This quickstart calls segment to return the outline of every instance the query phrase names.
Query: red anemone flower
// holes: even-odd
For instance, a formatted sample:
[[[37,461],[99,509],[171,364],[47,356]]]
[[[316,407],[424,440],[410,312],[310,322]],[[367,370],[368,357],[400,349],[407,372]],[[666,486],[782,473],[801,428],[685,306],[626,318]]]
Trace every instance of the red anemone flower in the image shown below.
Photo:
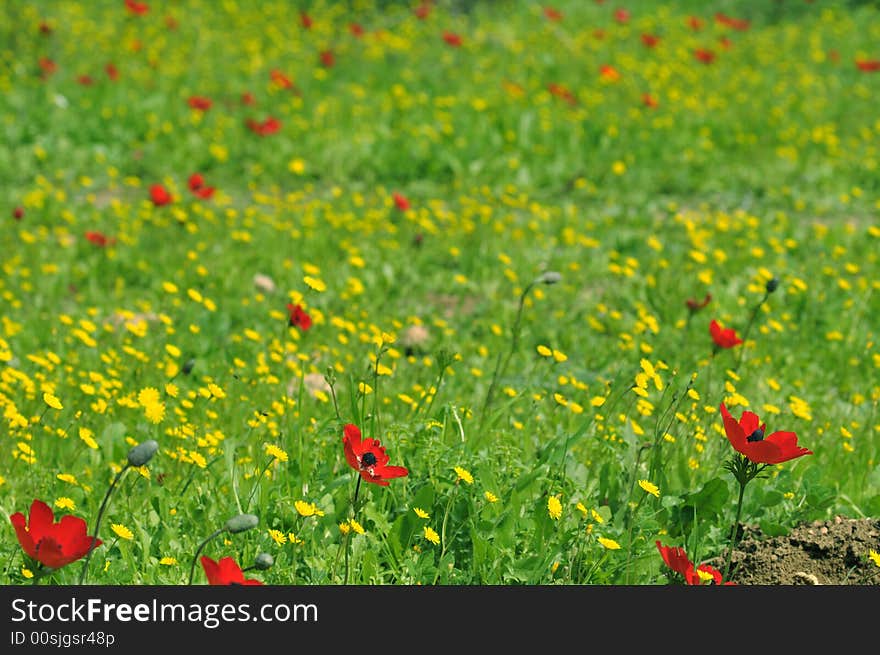
[[[312,28],[313,22],[312,18],[304,11],[300,11],[300,22],[303,28],[308,29]]]
[[[403,211],[408,211],[411,207],[411,203],[405,196],[398,192],[393,192],[392,197],[395,205],[398,210]]]
[[[726,435],[734,449],[746,457],[752,462],[763,464],[777,464],[806,455],[813,454],[810,450],[797,446],[797,436],[795,432],[779,431],[775,432],[765,437],[766,424],[762,423],[757,415],[749,411],[744,411],[740,421],[735,420],[722,402],[720,406]]]
[[[45,57],[39,58],[38,64],[42,71],[42,75],[43,79],[46,79],[57,71],[57,64],[51,59]]]
[[[335,56],[332,50],[327,49],[320,52],[319,56],[320,58],[321,65],[327,68],[332,68],[335,64]]]
[[[125,0],[125,6],[132,14],[137,15],[143,15],[149,12],[149,5],[145,3],[138,2],[135,0]]]
[[[420,20],[424,20],[430,15],[431,9],[431,4],[430,0],[425,0],[413,9],[414,15]]]
[[[191,108],[202,111],[208,111],[211,107],[213,103],[211,99],[207,97],[201,96],[193,96],[188,99],[188,104]]]
[[[173,201],[173,197],[163,185],[159,184],[150,185],[150,194],[152,202],[156,206],[161,206],[169,204]]]
[[[722,574],[711,566],[703,564],[695,568],[693,563],[689,560],[683,548],[677,547],[662,546],[658,539],[655,543],[666,565],[672,570],[681,575],[684,579],[687,585],[702,585],[703,581],[698,572],[701,571],[712,576],[712,580],[715,585],[734,585],[735,583],[722,581]]]
[[[614,11],[614,17],[615,21],[621,24],[625,24],[630,20],[631,16],[630,12],[628,10],[621,8]]]
[[[695,16],[690,16],[687,21],[688,26],[694,31],[700,31],[704,25],[704,21],[700,18]]]
[[[86,74],[82,74],[76,78],[76,82],[84,86],[88,86],[92,85],[94,81],[92,77]]]
[[[706,307],[708,305],[712,298],[710,293],[706,293],[705,297],[700,302],[693,298],[689,298],[685,301],[687,307],[691,312],[695,312]]]
[[[256,99],[254,95],[250,92],[244,92],[241,96],[241,103],[248,106],[254,106],[256,103]]]
[[[304,310],[301,305],[297,304],[288,303],[286,308],[288,312],[288,326],[293,327],[298,327],[301,331],[306,331],[312,326],[312,319]]]
[[[736,334],[735,329],[731,328],[722,328],[720,324],[713,318],[709,327],[710,334],[717,347],[726,349],[744,343]]]
[[[105,67],[105,71],[111,81],[117,81],[119,77],[119,72],[116,66],[112,63],[108,63]]]
[[[408,471],[405,467],[388,465],[389,457],[379,441],[371,438],[362,439],[360,429],[352,424],[345,424],[344,429],[343,443],[345,457],[350,466],[360,473],[361,477],[368,482],[384,486],[389,486],[389,479],[406,476],[408,475]]]
[[[651,34],[645,33],[641,35],[641,40],[644,45],[649,48],[655,48],[659,43],[660,39],[658,36]]]
[[[85,520],[71,515],[65,515],[56,524],[52,509],[42,501],[35,499],[32,503],[27,521],[22,513],[18,512],[10,516],[20,544],[26,554],[46,567],[53,569],[58,569],[85,556],[91,548],[96,548],[102,544],[101,540],[86,534],[87,528]]]
[[[557,83],[549,83],[547,89],[552,95],[561,99],[573,106],[577,104],[577,99],[573,93],[564,85]]]
[[[556,22],[561,21],[564,15],[558,10],[552,7],[546,7],[542,10],[544,15],[548,20]]]
[[[693,54],[696,59],[701,62],[705,64],[710,64],[714,61],[715,57],[714,52],[708,49],[704,49],[700,48],[695,50]]]
[[[292,80],[283,72],[277,69],[270,70],[270,79],[278,88],[285,89],[289,89],[294,86]]]
[[[21,220],[24,216],[25,212],[24,209],[20,206],[16,206],[18,207],[15,207],[12,213],[14,219],[19,220]]]
[[[856,65],[858,69],[864,72],[876,72],[880,71],[880,60],[856,60]]]
[[[197,196],[204,199],[208,199],[212,197],[215,191],[215,187],[207,186],[205,184],[204,177],[199,173],[194,173],[189,177],[188,184],[190,190]]]
[[[246,579],[242,570],[236,563],[232,557],[223,557],[217,562],[206,556],[201,556],[200,561],[207,577],[209,585],[245,585],[249,586],[264,585],[261,581],[254,579]]]
[[[615,81],[619,80],[621,76],[619,72],[612,66],[608,64],[604,64],[600,66],[600,77],[605,80],[610,81]]]
[[[363,26],[358,23],[351,23],[349,26],[350,33],[355,37],[359,38],[363,36],[365,32]]]
[[[264,121],[260,122],[250,119],[246,120],[246,124],[251,131],[260,136],[265,136],[273,134],[279,131],[281,127],[281,122],[277,119],[273,117],[267,117]]]
[[[745,31],[749,29],[750,23],[748,20],[731,17],[719,12],[714,16],[717,23],[738,31]]]
[[[109,245],[113,245],[117,242],[115,238],[109,237],[100,232],[94,231],[87,231],[84,235],[87,240],[93,244],[100,247],[106,247]]]
[[[644,93],[642,96],[642,103],[647,107],[653,109],[658,108],[659,104],[658,100],[648,93]]]
[[[453,32],[449,31],[443,31],[443,40],[449,45],[453,47],[459,47],[462,45],[463,41],[461,36]]]

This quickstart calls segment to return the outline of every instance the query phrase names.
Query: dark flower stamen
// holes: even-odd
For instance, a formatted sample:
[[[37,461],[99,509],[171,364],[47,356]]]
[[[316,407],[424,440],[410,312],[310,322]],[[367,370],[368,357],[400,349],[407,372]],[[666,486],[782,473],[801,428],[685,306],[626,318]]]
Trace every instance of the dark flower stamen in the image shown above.
[[[763,440],[764,436],[764,429],[757,428],[752,434],[747,437],[747,442],[758,442]]]
[[[367,452],[362,455],[361,459],[361,463],[362,467],[367,467],[376,465],[377,459],[372,452]]]

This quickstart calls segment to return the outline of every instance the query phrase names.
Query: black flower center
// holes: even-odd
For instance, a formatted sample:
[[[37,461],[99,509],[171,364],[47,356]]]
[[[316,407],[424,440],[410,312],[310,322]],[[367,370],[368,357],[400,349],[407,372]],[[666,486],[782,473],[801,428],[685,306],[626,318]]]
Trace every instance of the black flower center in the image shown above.
[[[764,436],[764,430],[757,428],[752,434],[747,437],[747,442],[758,442],[763,440]]]
[[[362,468],[367,467],[373,466],[377,463],[377,459],[375,455],[371,452],[367,452],[362,455],[361,460],[361,464]]]

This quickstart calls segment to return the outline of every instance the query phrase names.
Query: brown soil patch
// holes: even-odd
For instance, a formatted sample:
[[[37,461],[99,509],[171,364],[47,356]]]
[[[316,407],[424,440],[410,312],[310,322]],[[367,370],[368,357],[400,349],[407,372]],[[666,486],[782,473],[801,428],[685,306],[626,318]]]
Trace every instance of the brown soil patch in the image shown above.
[[[743,585],[880,585],[880,568],[867,556],[870,549],[880,553],[880,519],[852,519],[836,517],[828,521],[817,521],[800,525],[784,536],[767,537],[757,528],[747,527],[732,557],[731,581]]]

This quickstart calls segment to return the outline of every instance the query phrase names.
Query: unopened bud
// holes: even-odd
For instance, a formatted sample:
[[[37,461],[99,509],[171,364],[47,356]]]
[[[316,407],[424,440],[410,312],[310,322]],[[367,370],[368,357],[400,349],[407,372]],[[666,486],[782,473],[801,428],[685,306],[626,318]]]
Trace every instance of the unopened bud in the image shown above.
[[[766,293],[773,293],[779,286],[779,282],[778,278],[774,277],[767,281],[766,286]]]
[[[561,273],[554,271],[546,271],[539,276],[535,281],[537,283],[541,283],[549,285],[555,284],[561,281]]]
[[[227,520],[224,526],[227,531],[233,534],[243,532],[251,529],[257,526],[259,521],[258,517],[256,515],[248,514],[240,514]]]
[[[193,369],[195,364],[195,359],[189,359],[182,365],[181,372],[185,375],[189,375]]]
[[[259,570],[264,570],[268,569],[273,566],[274,560],[273,556],[268,553],[264,552],[257,555],[254,561],[254,567]]]
[[[127,457],[129,464],[134,467],[141,467],[148,463],[158,451],[159,445],[156,440],[149,440],[135,446],[129,450]]]

